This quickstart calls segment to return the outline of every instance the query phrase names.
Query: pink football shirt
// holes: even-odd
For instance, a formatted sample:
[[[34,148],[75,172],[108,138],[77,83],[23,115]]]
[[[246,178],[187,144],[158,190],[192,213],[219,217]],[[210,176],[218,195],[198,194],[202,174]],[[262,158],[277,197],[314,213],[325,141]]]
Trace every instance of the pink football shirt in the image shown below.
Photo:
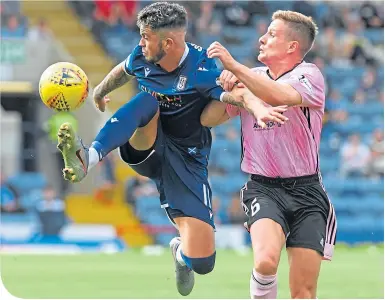
[[[290,119],[283,125],[273,122],[267,123],[267,128],[263,129],[258,126],[254,117],[244,109],[227,104],[227,112],[230,117],[240,115],[242,127],[242,147],[241,168],[243,172],[270,177],[279,177],[283,178],[309,175],[318,173],[319,161],[318,152],[320,141],[325,102],[324,79],[318,67],[313,64],[302,62],[289,72],[278,78],[278,82],[289,84],[299,92],[302,97],[302,105],[291,107],[283,114]],[[269,77],[266,67],[254,68],[254,71]]]

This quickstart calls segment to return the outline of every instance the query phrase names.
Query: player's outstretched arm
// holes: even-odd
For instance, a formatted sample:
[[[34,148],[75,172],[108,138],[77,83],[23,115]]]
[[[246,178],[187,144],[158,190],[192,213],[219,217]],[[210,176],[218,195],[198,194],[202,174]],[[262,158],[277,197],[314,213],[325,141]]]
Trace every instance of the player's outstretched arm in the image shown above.
[[[210,127],[214,127],[219,125],[227,121],[230,117],[227,112],[226,109],[227,104],[214,100],[208,103],[201,114],[200,121],[203,126]]]
[[[234,87],[231,92],[223,92],[220,97],[220,102],[216,101],[213,101],[207,105],[201,115],[201,123],[203,126],[212,127],[219,125],[226,121],[230,117],[224,104],[230,104],[244,109],[254,116],[259,126],[266,128],[266,122],[272,121],[283,124],[289,119],[282,114],[287,110],[287,106],[283,106],[269,107],[265,106],[261,100],[253,95],[247,88],[242,88]]]
[[[210,46],[207,51],[209,58],[219,58],[226,69],[233,73],[253,94],[267,103],[273,106],[284,105],[292,106],[302,104],[302,97],[291,85],[273,81],[259,74],[252,71],[252,70],[238,62],[231,56],[227,49],[217,42],[213,42]]]
[[[131,80],[134,77],[126,73],[125,69],[125,60],[111,70],[110,72],[103,80],[94,90],[93,97],[95,104],[98,109],[103,112],[105,109],[106,103],[108,103],[110,99],[105,98],[109,93],[118,88],[122,86]]]
[[[256,96],[261,99],[265,102],[273,106],[284,105],[293,106],[302,104],[302,97],[293,87],[288,84],[284,83],[280,83],[272,80],[253,71],[247,67],[239,63],[233,70],[231,70],[238,79]]]
[[[235,87],[231,92],[227,92],[222,95],[221,100],[222,102],[230,104],[241,107],[245,109],[254,116],[259,126],[266,128],[266,122],[272,121],[283,124],[289,119],[282,114],[287,110],[287,106],[285,105],[273,107],[268,107],[264,105],[262,100],[252,94],[251,91],[245,88],[241,88]]]
[[[277,106],[273,107],[274,106],[267,107],[262,100],[252,94],[250,90],[246,89],[242,89],[246,91],[243,94],[243,99],[245,108],[248,112],[254,116],[256,120],[258,125],[265,129],[266,125],[266,122],[276,122],[280,124],[284,124],[289,119],[283,115],[283,112],[287,111],[288,106],[286,105]]]

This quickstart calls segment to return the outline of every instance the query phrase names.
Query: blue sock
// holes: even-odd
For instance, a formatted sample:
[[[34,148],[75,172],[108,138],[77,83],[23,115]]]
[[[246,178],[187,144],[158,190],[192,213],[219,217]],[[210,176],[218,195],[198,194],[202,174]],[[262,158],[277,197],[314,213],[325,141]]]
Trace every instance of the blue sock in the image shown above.
[[[120,108],[106,123],[97,136],[91,146],[98,152],[100,160],[110,152],[127,142],[138,127],[143,127],[150,122],[157,112],[158,108],[158,103],[156,99],[148,93],[144,92],[140,92],[127,103]]]
[[[184,255],[181,249],[181,256],[183,260],[188,268],[192,269],[192,266],[190,258]]]
[[[201,274],[201,275],[210,273],[214,268],[215,264],[216,256],[216,252],[214,252],[211,256],[207,257],[197,258],[191,258],[186,256],[181,253],[183,259],[187,266],[191,269],[196,273]]]

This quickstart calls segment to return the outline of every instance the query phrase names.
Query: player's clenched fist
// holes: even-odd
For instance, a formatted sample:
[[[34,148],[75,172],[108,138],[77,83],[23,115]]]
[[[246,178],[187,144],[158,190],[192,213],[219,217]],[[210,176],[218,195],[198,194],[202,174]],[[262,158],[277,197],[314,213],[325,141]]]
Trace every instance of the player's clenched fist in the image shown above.
[[[236,62],[227,49],[218,42],[213,42],[209,47],[207,50],[207,54],[209,58],[219,58],[222,63],[225,69],[231,70],[234,66]]]
[[[225,91],[229,92],[234,88],[232,87],[236,86],[240,88],[246,87],[237,79],[239,78],[235,77],[233,73],[227,70],[223,70],[220,76],[220,81],[221,85]]]
[[[94,91],[93,98],[94,102],[96,107],[102,112],[104,112],[105,111],[106,105],[109,101],[110,103],[110,98],[106,96],[105,97],[101,97],[97,94]]]

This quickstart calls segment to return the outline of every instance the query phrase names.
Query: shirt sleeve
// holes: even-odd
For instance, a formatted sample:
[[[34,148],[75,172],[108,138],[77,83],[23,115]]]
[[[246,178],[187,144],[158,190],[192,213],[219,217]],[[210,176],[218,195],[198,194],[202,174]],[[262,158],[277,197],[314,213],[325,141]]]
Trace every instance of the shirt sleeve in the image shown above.
[[[135,76],[133,70],[132,66],[133,56],[131,53],[126,59],[124,65],[124,69],[127,74],[131,76]]]
[[[299,106],[312,107],[323,108],[325,104],[325,94],[324,79],[322,75],[318,69],[312,69],[306,69],[302,72],[294,74],[287,79],[282,81],[283,82],[290,85],[301,95],[302,99],[302,104]]]
[[[217,69],[215,70],[198,70],[197,73],[198,84],[197,87],[200,93],[205,97],[211,100],[216,100],[220,101],[221,94],[225,91],[223,89],[220,85],[219,80],[219,78],[221,71]]]

